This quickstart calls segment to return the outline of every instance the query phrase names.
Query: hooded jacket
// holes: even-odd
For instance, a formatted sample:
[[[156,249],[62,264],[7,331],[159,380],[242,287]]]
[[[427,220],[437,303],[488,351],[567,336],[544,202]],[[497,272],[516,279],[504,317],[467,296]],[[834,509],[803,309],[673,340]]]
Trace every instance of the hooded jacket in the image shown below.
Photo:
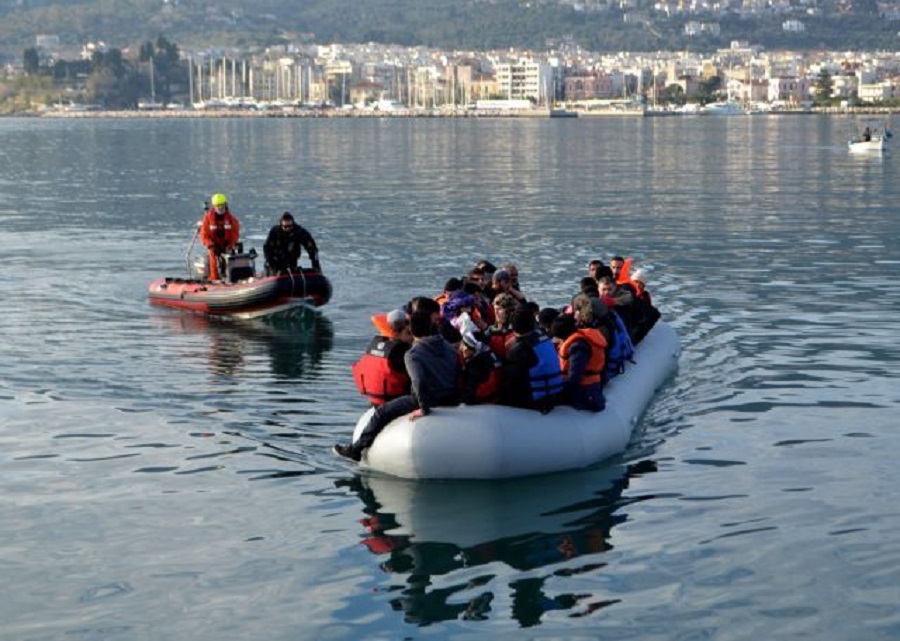
[[[432,335],[415,341],[412,347],[405,353],[404,360],[411,383],[411,392],[424,414],[428,414],[432,407],[458,404],[458,388],[457,383],[459,364],[457,352],[441,335]]]

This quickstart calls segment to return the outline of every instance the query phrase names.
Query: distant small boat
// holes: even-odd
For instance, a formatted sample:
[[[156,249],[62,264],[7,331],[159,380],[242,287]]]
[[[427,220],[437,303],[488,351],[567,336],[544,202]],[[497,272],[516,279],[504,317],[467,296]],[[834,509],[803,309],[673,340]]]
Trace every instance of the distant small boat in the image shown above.
[[[848,148],[851,153],[880,153],[884,151],[885,147],[885,139],[891,136],[889,131],[884,127],[880,125],[867,125],[861,132],[848,140]]]
[[[856,138],[850,139],[848,142],[848,148],[851,153],[879,153],[883,152],[885,147],[884,139],[881,135],[877,135],[868,140],[864,140]]]

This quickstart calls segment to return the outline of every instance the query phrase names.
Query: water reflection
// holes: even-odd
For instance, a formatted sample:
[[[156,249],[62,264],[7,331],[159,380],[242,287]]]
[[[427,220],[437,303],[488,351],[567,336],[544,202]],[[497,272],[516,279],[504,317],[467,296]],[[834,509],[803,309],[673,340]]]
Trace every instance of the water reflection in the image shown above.
[[[267,357],[273,377],[281,379],[300,379],[319,369],[323,356],[333,347],[334,331],[331,321],[316,310],[304,307],[270,317],[247,320],[218,318],[195,314],[163,314],[152,317],[153,322],[170,331],[185,335],[202,335],[206,343],[205,356],[210,371],[219,376],[233,378],[249,367],[263,355]]]
[[[423,626],[446,620],[489,618],[496,595],[491,586],[498,576],[489,566],[500,563],[520,572],[549,568],[545,574],[522,576],[508,583],[512,617],[523,627],[539,625],[544,614],[553,610],[573,611],[571,616],[583,616],[616,602],[588,593],[548,594],[546,583],[551,578],[595,572],[605,565],[598,556],[611,549],[610,534],[612,528],[628,519],[623,507],[651,496],[622,497],[631,479],[657,470],[654,461],[644,461],[633,465],[606,467],[602,469],[499,482],[414,482],[377,476],[355,477],[337,482],[352,489],[363,502],[364,545],[379,558],[382,571],[405,579],[404,585],[390,588],[401,593],[390,602],[393,609],[402,613],[406,622]],[[472,574],[472,568],[485,567],[484,574]],[[465,573],[459,581],[453,581],[453,573]]]

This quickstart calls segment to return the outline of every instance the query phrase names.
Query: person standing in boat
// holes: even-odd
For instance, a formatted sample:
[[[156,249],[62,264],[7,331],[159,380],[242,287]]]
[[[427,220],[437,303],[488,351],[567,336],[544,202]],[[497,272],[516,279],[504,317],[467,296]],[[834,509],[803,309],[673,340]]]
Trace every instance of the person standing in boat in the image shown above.
[[[267,275],[274,275],[293,272],[297,270],[302,249],[305,249],[311,260],[313,270],[321,271],[317,246],[311,234],[303,226],[297,224],[291,212],[284,212],[278,224],[271,228],[264,245],[264,253]]]
[[[412,347],[405,353],[404,360],[411,381],[411,393],[392,400],[376,408],[356,441],[351,444],[335,444],[332,449],[337,455],[359,462],[364,451],[372,445],[378,435],[391,421],[407,415],[412,420],[428,415],[433,407],[459,405],[458,379],[459,359],[457,351],[436,331],[432,312],[425,309],[413,311],[410,317],[410,326],[414,340]]]
[[[200,241],[208,249],[209,271],[209,279],[215,281],[221,279],[219,261],[220,263],[221,256],[232,249],[238,244],[240,235],[240,223],[237,217],[231,213],[226,196],[220,192],[212,196],[210,209],[206,212],[200,226]]]

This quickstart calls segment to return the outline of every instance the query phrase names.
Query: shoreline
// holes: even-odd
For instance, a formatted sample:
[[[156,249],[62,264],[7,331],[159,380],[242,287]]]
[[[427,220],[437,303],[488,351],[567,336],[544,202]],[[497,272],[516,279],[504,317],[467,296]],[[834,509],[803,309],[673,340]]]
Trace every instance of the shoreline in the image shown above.
[[[201,118],[441,118],[472,118],[477,119],[520,118],[624,118],[665,117],[711,117],[803,115],[872,116],[889,117],[900,109],[892,107],[812,107],[753,112],[723,116],[648,109],[644,110],[627,110],[617,109],[584,111],[559,109],[507,110],[476,110],[472,109],[442,110],[399,110],[380,111],[376,110],[306,109],[287,108],[258,110],[248,109],[210,109],[202,110],[182,109],[160,110],[77,110],[56,109],[2,114],[0,118],[88,118],[92,119]]]

